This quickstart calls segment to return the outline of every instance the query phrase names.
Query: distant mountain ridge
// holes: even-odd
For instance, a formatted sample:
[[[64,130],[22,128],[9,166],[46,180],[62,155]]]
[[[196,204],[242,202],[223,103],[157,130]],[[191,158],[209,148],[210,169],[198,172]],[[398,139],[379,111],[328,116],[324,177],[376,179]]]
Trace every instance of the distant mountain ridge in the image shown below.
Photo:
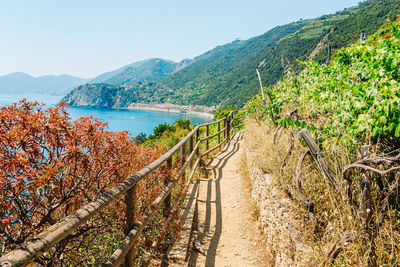
[[[138,84],[161,80],[190,64],[191,60],[184,60],[178,63],[173,61],[159,58],[152,58],[132,63],[112,71],[101,74],[91,79],[85,79],[66,74],[60,75],[50,75],[35,77],[25,73],[17,72],[2,76],[0,76],[0,93],[41,93],[57,95],[65,95],[76,87],[86,84],[104,84],[115,85]]]
[[[180,69],[180,64],[173,61],[159,58],[152,58],[144,61],[136,62],[121,68],[115,71],[103,74],[91,80],[90,83],[103,83],[113,85],[121,85],[137,83],[145,83],[153,81],[159,81],[175,72],[178,69]],[[103,78],[107,77],[107,79]]]
[[[85,79],[66,74],[60,75],[48,75],[44,76],[34,77],[28,74],[20,72],[16,72],[4,76],[0,76],[0,93],[42,93],[58,95],[64,95],[78,85],[86,83],[90,79]]]

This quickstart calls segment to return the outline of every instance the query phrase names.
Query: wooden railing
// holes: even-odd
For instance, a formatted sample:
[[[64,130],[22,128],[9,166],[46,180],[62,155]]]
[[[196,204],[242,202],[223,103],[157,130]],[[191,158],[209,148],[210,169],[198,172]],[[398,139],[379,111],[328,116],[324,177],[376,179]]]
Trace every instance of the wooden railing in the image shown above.
[[[235,112],[231,112],[227,117],[217,121],[197,126],[177,144],[162,156],[147,166],[103,194],[94,200],[45,230],[22,246],[4,255],[0,259],[0,266],[24,266],[33,261],[43,253],[53,247],[66,238],[114,201],[125,195],[126,211],[126,228],[131,229],[117,249],[103,266],[117,266],[124,261],[126,266],[133,266],[134,254],[134,245],[143,230],[160,208],[164,205],[164,210],[169,211],[171,208],[171,191],[178,184],[183,184],[182,190],[186,191],[192,181],[195,171],[199,164],[202,157],[219,148],[229,141],[235,129],[243,126],[243,124],[234,126],[234,121],[243,118],[243,116],[234,117]],[[172,168],[172,156],[178,152],[180,156],[180,168],[174,178],[165,187],[152,204],[148,213],[137,219],[137,183],[165,163],[168,168]],[[217,125],[217,132],[210,136],[210,126]],[[205,128],[205,136],[201,139],[200,134],[200,128]],[[200,154],[200,147],[205,141],[205,151]],[[214,147],[210,148],[210,143],[217,143]],[[196,157],[195,164],[192,163]],[[185,177],[188,172],[188,177]]]

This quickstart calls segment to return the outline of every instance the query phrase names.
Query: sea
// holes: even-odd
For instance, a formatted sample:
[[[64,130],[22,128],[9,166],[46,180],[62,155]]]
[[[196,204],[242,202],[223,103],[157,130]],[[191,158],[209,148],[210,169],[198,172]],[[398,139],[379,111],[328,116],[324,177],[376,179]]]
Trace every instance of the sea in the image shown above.
[[[207,118],[198,116],[189,116],[185,114],[154,112],[132,110],[120,109],[106,109],[86,107],[69,107],[67,110],[72,120],[75,120],[81,117],[90,116],[92,115],[98,118],[102,121],[108,123],[109,130],[114,131],[127,131],[134,137],[141,133],[148,135],[152,134],[154,129],[158,124],[165,123],[172,124],[179,119],[191,119],[192,125],[201,124],[211,121]],[[0,106],[9,105],[19,101],[24,98],[30,101],[36,101],[45,104],[45,107],[55,106],[62,98],[62,96],[47,95],[39,94],[0,94]]]

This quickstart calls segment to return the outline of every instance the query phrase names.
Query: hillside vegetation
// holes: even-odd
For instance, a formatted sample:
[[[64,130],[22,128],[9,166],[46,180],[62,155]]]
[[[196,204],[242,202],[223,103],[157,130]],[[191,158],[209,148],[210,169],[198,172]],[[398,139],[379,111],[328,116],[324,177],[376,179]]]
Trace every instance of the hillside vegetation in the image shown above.
[[[168,60],[157,58],[147,60],[136,62],[111,72],[105,73],[91,80],[90,83],[103,83],[113,85],[137,84],[146,83],[152,81],[157,81],[162,79],[170,75],[183,66],[179,63]]]
[[[184,68],[161,80],[142,84],[130,84],[129,88],[116,86],[107,88],[103,97],[114,94],[112,107],[123,107],[137,102],[154,103],[163,103],[168,102],[176,104],[225,107],[230,106],[242,107],[249,97],[256,93],[258,89],[258,82],[255,70],[259,66],[263,82],[267,86],[274,85],[288,69],[296,73],[304,67],[296,60],[305,60],[313,53],[316,61],[325,62],[327,58],[326,46],[329,42],[335,50],[355,42],[359,37],[361,32],[365,31],[367,35],[376,31],[388,18],[393,20],[400,11],[400,2],[391,0],[383,0],[379,1],[366,1],[356,7],[314,19],[304,20],[281,26],[278,26],[264,34],[244,41],[238,40],[218,47],[190,61]],[[63,100],[74,103],[78,102],[70,96]],[[82,92],[90,98],[91,90]]]
[[[306,232],[315,251],[315,261],[346,265],[398,266],[400,262],[400,211],[398,190],[400,186],[400,51],[400,23],[390,23],[363,42],[359,42],[347,48],[337,51],[329,65],[323,65],[311,60],[304,62],[305,69],[298,75],[289,72],[285,78],[273,87],[266,89],[271,95],[273,104],[268,105],[265,114],[260,94],[256,96],[246,104],[248,115],[260,123],[262,117],[268,115],[266,122],[268,131],[257,146],[260,159],[259,163],[264,170],[274,174],[277,180],[297,202],[304,219],[309,227]],[[302,129],[308,129],[316,141],[321,152],[316,155],[311,155],[298,133]],[[313,158],[326,158],[331,170],[325,170],[324,176]],[[365,155],[361,154],[361,145],[369,145],[369,152]]]

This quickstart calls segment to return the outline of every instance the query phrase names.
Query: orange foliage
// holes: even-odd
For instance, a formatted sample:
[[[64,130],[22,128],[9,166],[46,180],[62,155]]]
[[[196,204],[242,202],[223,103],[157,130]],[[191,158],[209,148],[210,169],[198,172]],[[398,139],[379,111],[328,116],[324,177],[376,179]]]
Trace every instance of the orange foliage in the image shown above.
[[[105,130],[108,125],[92,117],[85,117],[72,122],[69,118],[64,105],[60,104],[52,108],[44,109],[41,104],[29,102],[22,100],[17,104],[0,107],[0,188],[2,193],[0,197],[0,241],[8,250],[22,243],[92,200],[97,196],[147,165],[161,155],[163,148],[150,148],[135,144],[127,132],[113,132]],[[150,182],[139,185],[143,196],[153,198],[161,188],[160,178],[169,177],[167,172],[162,167],[160,171],[146,178]],[[112,209],[106,209],[122,226],[124,220],[123,200],[118,200]]]

